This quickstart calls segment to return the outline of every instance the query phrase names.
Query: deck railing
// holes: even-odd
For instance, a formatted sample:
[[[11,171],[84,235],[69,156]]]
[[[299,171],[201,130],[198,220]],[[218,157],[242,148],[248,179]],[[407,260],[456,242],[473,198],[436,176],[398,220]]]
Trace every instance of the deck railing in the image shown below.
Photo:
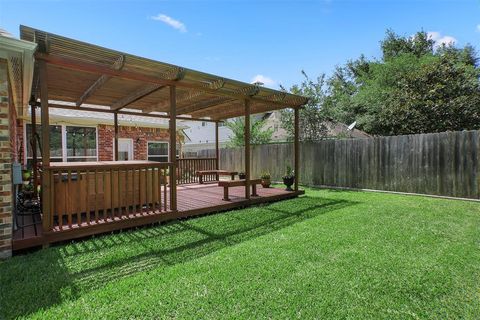
[[[199,177],[195,173],[202,170],[216,170],[217,158],[183,158],[177,160],[177,184],[185,184],[196,183],[199,181]],[[205,175],[203,178],[203,182],[214,181],[218,179],[215,174],[210,175]]]
[[[43,212],[43,227],[45,231],[56,229],[62,230],[87,226],[92,224],[105,223],[129,217],[162,212],[169,210],[170,194],[168,185],[168,170],[172,170],[170,163],[139,163],[133,164],[92,165],[84,164],[76,166],[68,165],[56,165],[44,169],[42,179],[47,179],[47,188],[42,193],[42,201],[49,201],[48,212]]]

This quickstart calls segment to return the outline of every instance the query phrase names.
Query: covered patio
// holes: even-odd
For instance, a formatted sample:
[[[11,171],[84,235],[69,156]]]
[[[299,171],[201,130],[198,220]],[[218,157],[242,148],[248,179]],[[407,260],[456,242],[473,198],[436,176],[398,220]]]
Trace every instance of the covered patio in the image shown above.
[[[23,223],[28,226],[14,232],[13,246],[15,250],[126,228],[179,218],[227,210],[259,203],[290,198],[302,194],[296,177],[293,191],[271,188],[253,188],[259,177],[251,177],[250,161],[245,161],[245,179],[230,185],[228,201],[224,195],[225,187],[218,186],[218,173],[204,176],[205,184],[199,184],[198,171],[219,171],[219,154],[218,131],[219,123],[233,117],[245,116],[245,159],[250,159],[250,118],[252,114],[287,108],[294,109],[294,170],[299,173],[299,110],[308,100],[303,97],[188,69],[108,49],[27,27],[20,26],[21,39],[37,43],[30,109],[24,108],[21,113],[30,116],[34,136],[37,120],[35,109],[40,108],[41,138],[41,155],[37,155],[36,140],[32,139],[34,185],[40,184],[41,213],[40,224]],[[112,114],[114,124],[114,160],[98,162],[52,162],[50,155],[49,111],[51,107],[72,110],[83,110]],[[169,120],[169,162],[159,162],[143,160],[119,161],[118,129],[119,115],[163,118]],[[177,154],[177,122],[187,120],[210,121],[216,124],[216,155],[212,158],[179,158],[172,156]]]

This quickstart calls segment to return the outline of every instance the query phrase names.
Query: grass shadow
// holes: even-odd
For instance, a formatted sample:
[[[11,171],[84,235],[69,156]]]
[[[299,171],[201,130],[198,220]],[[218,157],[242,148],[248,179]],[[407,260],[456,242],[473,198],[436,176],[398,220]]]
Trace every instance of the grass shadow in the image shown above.
[[[7,319],[26,316],[39,310],[48,308],[69,300],[76,299],[85,293],[102,287],[107,284],[138,273],[156,268],[165,268],[197,259],[229,246],[232,246],[281,229],[314,217],[357,204],[351,201],[304,196],[300,198],[202,217],[171,222],[163,225],[124,232],[118,234],[103,236],[71,244],[54,247],[23,256],[18,256],[0,264],[0,319]]]

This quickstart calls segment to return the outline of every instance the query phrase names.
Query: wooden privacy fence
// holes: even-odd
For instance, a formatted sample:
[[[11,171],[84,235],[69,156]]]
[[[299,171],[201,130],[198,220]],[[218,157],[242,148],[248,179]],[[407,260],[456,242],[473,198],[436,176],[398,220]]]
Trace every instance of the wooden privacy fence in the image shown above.
[[[300,150],[300,182],[307,185],[372,189],[480,199],[480,131],[461,131],[440,133],[379,137],[364,139],[326,140],[314,143],[302,143]],[[257,178],[264,171],[269,171],[272,175],[272,179],[280,181],[287,164],[293,165],[293,144],[270,144],[252,147],[252,177]],[[243,148],[237,149],[222,149],[220,155],[220,169],[240,171],[244,170]],[[204,155],[211,154],[211,150],[200,153]]]
[[[106,223],[130,215],[156,213],[170,210],[169,205],[169,197],[167,169],[171,168],[171,163],[148,163],[150,164],[94,165],[55,165],[44,170],[42,179],[49,179],[49,190],[44,195],[43,201],[49,201],[49,211],[43,213],[43,227],[45,231],[69,229],[76,227],[88,226],[92,223]]]

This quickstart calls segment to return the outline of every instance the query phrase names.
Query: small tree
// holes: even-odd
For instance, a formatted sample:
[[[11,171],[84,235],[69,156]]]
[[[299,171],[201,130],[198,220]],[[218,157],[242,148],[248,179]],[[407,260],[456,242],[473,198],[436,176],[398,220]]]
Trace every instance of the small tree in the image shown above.
[[[255,118],[251,118],[250,125],[250,144],[265,144],[271,142],[273,133],[273,128],[266,129],[264,128],[265,120]],[[226,121],[225,124],[232,132],[229,143],[226,145],[229,147],[235,147],[244,146],[245,132],[245,117],[240,117],[230,121]]]
[[[299,85],[294,85],[290,90],[291,93],[301,95],[309,98],[309,102],[300,110],[300,127],[299,138],[303,141],[317,141],[322,139],[326,136],[327,130],[325,124],[326,116],[322,109],[323,107],[325,96],[325,75],[323,74],[318,77],[315,82],[310,79],[306,73],[302,70],[302,74],[304,77],[304,81]],[[281,113],[281,125],[286,130],[288,135],[287,139],[292,140],[294,136],[294,116],[291,109],[284,109]]]

